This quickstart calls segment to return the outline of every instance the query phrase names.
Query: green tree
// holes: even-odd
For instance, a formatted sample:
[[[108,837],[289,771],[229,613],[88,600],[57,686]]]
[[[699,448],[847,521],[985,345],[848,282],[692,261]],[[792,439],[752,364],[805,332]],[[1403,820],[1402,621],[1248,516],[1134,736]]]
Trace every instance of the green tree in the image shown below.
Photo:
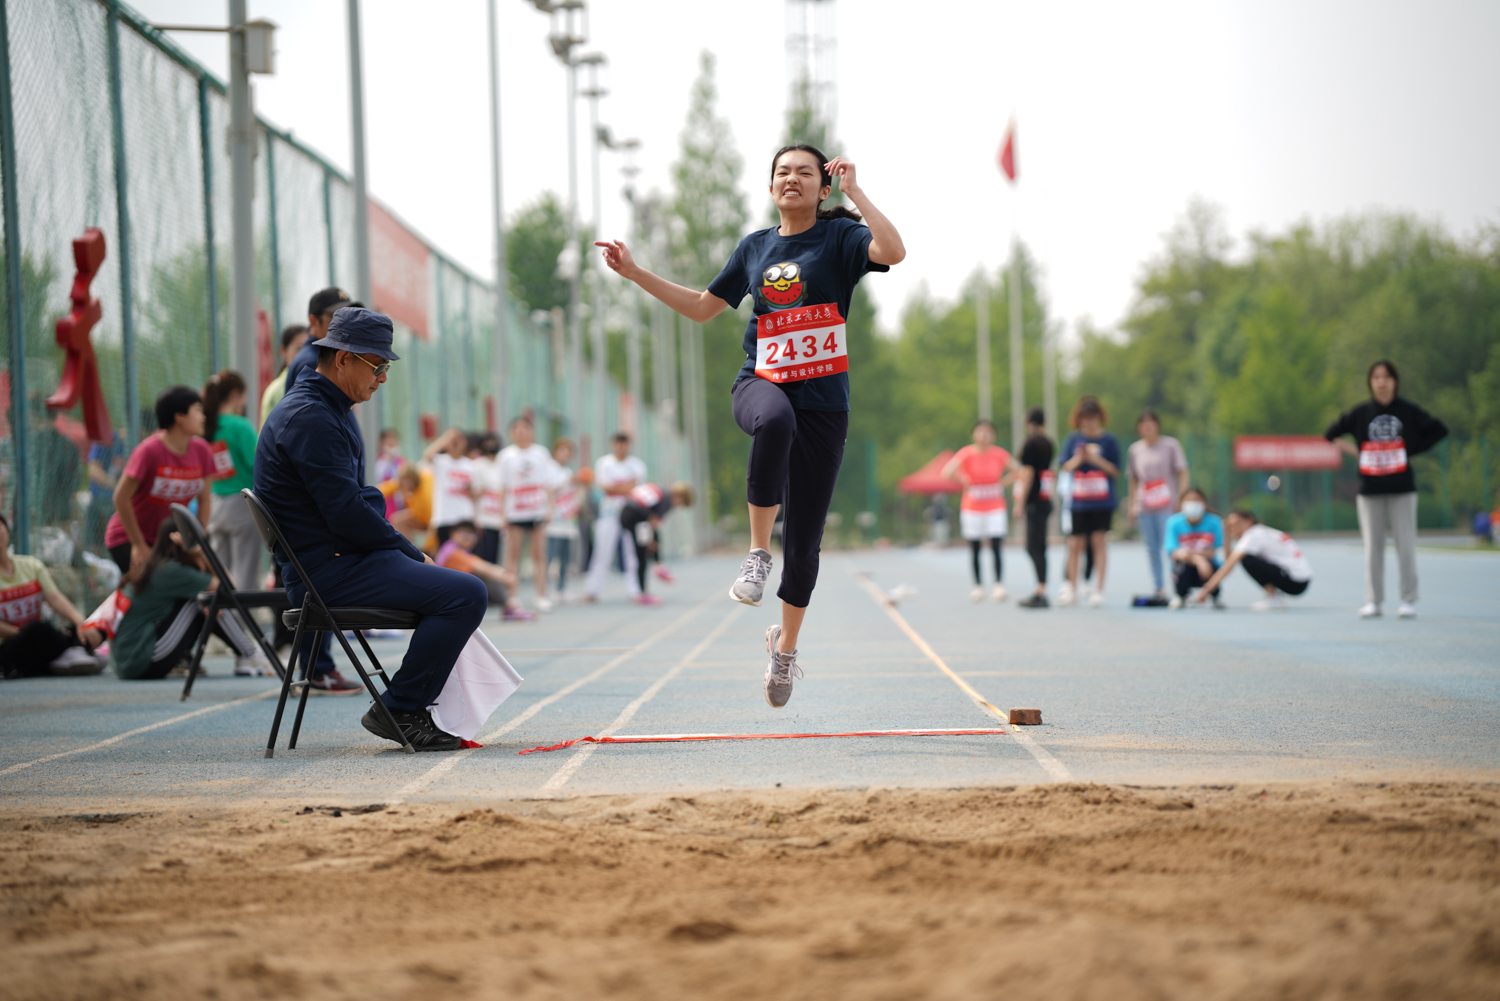
[[[568,307],[570,292],[568,281],[558,274],[558,258],[566,243],[567,231],[566,210],[555,193],[548,191],[516,212],[511,218],[506,234],[507,261],[512,295],[529,310],[549,310],[555,307]]]
[[[690,287],[704,288],[722,268],[743,234],[749,216],[739,184],[744,162],[735,145],[729,122],[716,112],[715,56],[705,50],[700,57],[700,73],[693,83],[686,123],[681,135],[679,157],[672,169],[674,193],[668,214],[672,278]],[[710,517],[726,511],[742,511],[744,467],[748,456],[748,440],[734,423],[726,395],[743,360],[742,339],[748,308],[722,313],[703,327],[705,395],[707,412],[710,497],[705,499]]]

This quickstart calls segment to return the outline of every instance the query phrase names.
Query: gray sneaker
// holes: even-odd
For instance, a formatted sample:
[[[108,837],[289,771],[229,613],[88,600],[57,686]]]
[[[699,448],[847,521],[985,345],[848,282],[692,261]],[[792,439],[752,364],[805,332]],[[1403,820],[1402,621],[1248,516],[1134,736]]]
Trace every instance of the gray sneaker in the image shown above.
[[[796,661],[796,650],[789,654],[777,652],[777,645],[782,628],[778,625],[771,625],[766,632],[767,648],[770,659],[764,681],[764,694],[769,705],[774,708],[783,708],[791,696],[794,678],[803,678],[803,673]]]
[[[740,573],[730,590],[729,595],[732,599],[753,606],[760,606],[766,582],[769,576],[772,565],[771,553],[759,548],[751,550],[741,565]]]

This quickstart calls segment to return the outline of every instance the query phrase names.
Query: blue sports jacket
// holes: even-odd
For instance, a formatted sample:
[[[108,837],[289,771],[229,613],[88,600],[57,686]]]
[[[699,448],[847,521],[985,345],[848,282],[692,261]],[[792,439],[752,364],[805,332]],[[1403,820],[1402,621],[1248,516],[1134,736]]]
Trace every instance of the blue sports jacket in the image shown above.
[[[305,372],[268,417],[259,437],[254,468],[254,491],[275,517],[285,538],[309,574],[317,578],[319,570],[342,556],[381,550],[399,550],[420,563],[424,556],[384,518],[385,498],[375,486],[366,486],[362,435],[352,412],[353,401],[329,379],[314,370]],[[284,553],[276,553],[287,585],[299,582]]]

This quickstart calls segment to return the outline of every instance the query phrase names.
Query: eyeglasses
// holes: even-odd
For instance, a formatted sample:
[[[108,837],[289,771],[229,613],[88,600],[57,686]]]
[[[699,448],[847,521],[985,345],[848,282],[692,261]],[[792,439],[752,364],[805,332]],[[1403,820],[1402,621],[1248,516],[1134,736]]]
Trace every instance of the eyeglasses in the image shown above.
[[[373,363],[359,354],[354,352],[348,352],[352,355],[371,367],[375,376],[378,377],[388,372],[392,364],[388,362],[379,364]]]

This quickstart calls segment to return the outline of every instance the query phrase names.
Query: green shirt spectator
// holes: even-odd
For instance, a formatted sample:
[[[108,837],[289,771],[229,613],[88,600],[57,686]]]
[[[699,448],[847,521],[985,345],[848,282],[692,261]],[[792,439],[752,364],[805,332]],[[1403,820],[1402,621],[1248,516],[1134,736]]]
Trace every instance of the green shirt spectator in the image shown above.
[[[214,449],[216,473],[225,477],[213,481],[212,488],[214,495],[219,497],[236,496],[242,488],[253,488],[253,464],[258,435],[249,420],[237,414],[221,413],[218,417],[215,432],[211,443]]]

